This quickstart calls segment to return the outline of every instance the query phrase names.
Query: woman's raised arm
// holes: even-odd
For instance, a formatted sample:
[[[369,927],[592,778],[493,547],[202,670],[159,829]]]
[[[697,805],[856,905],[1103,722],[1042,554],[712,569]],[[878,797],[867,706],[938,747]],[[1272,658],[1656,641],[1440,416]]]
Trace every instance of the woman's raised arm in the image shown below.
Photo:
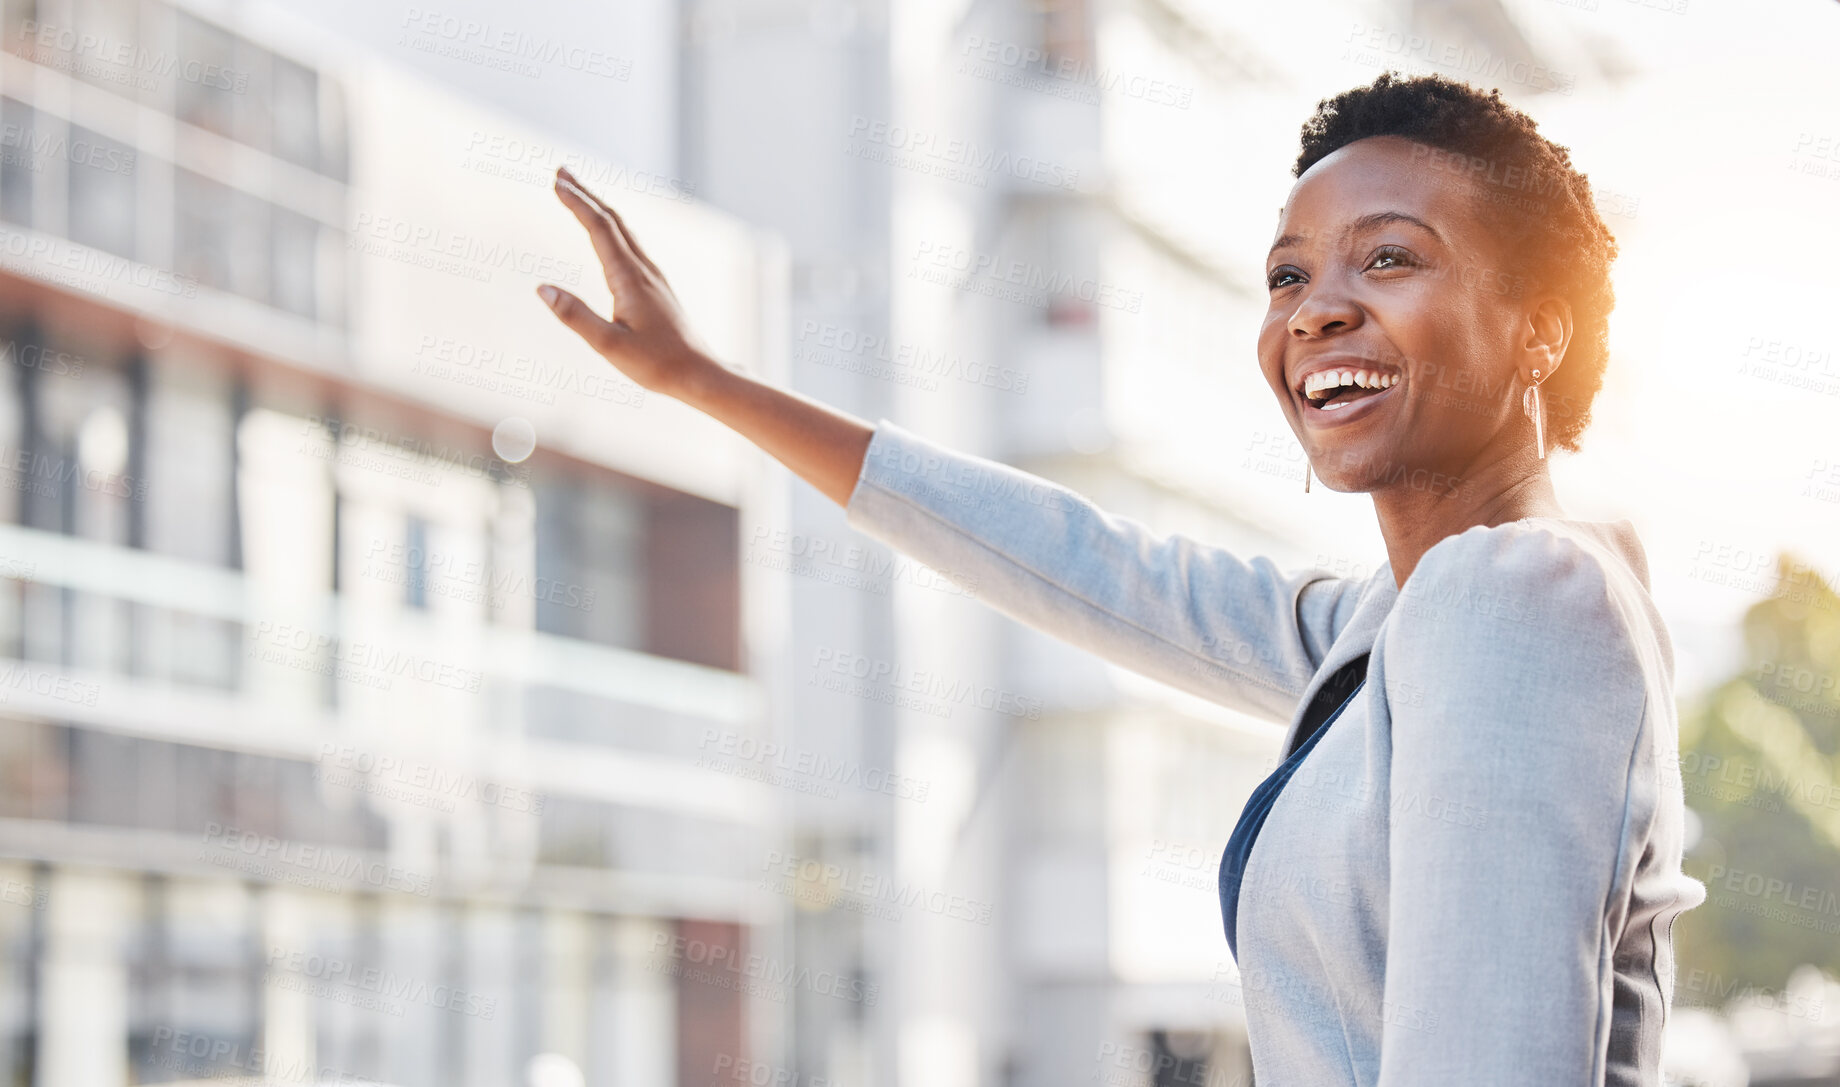
[[[1238,710],[1279,722],[1288,721],[1312,676],[1358,602],[1363,583],[1315,569],[1285,572],[1265,555],[1248,558],[1179,534],[1158,534],[1136,520],[1111,514],[1069,487],[995,461],[951,449],[880,419],[873,433],[860,480],[845,510],[848,525],[920,560],[1012,618],[1134,671]]]
[[[718,420],[771,455],[838,504],[845,507],[859,474],[873,428],[865,421],[789,390],[776,388],[724,367],[692,331],[668,282],[611,207],[587,191],[563,168],[558,171],[555,192],[588,231],[615,303],[612,320],[603,317],[571,293],[546,283],[538,292],[561,320],[601,355],[641,387],[678,399]]]
[[[568,293],[547,285],[539,290],[561,319],[612,364],[643,387],[679,399],[732,428],[846,509],[847,524],[934,568],[1012,618],[1172,686],[1272,720],[1288,720],[1318,664],[1353,610],[1361,583],[1319,570],[1281,572],[1268,557],[1245,558],[1179,535],[1159,536],[1132,520],[1112,516],[1066,487],[1005,465],[947,449],[882,420],[877,425],[730,370],[716,361],[690,330],[668,283],[612,209],[561,171],[556,192],[589,232],[615,300],[612,321]]]

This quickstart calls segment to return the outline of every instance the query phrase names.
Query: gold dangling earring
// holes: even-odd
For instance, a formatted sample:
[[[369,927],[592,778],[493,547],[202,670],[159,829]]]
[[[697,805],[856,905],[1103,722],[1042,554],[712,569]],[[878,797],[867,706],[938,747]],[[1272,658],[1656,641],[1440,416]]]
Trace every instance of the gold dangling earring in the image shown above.
[[[1535,368],[1531,373],[1531,380],[1523,395],[1523,411],[1534,421],[1536,450],[1540,459],[1545,459],[1544,440],[1544,411],[1539,389],[1541,371]]]
[[[1310,463],[1306,457],[1305,472],[1305,485],[1304,489],[1307,494],[1310,490],[1311,472]]]

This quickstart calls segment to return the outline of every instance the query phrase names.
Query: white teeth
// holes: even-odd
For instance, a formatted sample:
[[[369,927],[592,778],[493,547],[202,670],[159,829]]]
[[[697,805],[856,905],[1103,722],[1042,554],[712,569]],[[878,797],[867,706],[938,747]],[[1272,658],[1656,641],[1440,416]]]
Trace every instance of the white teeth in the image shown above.
[[[1345,386],[1351,386],[1379,390],[1389,388],[1397,383],[1398,375],[1366,370],[1326,370],[1309,375],[1304,382],[1304,394],[1311,399],[1321,399],[1318,395]]]

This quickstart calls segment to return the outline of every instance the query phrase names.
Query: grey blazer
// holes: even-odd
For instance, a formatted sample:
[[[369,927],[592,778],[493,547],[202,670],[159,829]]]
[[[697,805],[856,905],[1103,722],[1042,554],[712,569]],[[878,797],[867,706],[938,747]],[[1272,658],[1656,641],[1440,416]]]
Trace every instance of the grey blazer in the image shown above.
[[[1282,751],[1296,747],[1302,711],[1328,676],[1365,652],[1368,677],[1276,798],[1249,857],[1237,895],[1239,963],[1250,1052],[1260,1085],[1660,1085],[1661,1038],[1674,986],[1673,920],[1706,899],[1705,886],[1681,871],[1683,816],[1670,638],[1648,594],[1646,557],[1630,523],[1536,518],[1464,530],[1432,546],[1401,590],[1388,563],[1360,581],[1313,568],[1291,572],[1106,513],[1068,488],[987,459],[955,452],[880,418],[845,513],[848,525],[961,581],[1001,613],[1131,669],[1237,710],[1288,724]]]

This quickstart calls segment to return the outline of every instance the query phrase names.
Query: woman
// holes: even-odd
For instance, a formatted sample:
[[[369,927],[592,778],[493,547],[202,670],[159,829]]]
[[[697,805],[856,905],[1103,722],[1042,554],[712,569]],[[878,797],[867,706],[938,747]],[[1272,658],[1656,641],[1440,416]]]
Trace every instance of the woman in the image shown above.
[[[1220,885],[1225,933],[1241,968],[1250,1046],[1258,1081],[1273,1084],[1659,1084],[1661,1035],[1673,989],[1672,921],[1706,895],[1681,869],[1683,814],[1669,637],[1647,591],[1646,558],[1630,522],[1568,519],[1547,474],[1547,448],[1575,450],[1605,368],[1614,242],[1594,209],[1587,180],[1523,113],[1462,83],[1389,74],[1322,103],[1308,123],[1266,267],[1269,304],[1257,345],[1260,367],[1315,471],[1330,489],[1371,494],[1389,559],[1364,580],[1279,568],[1109,515],[1068,489],[987,460],[953,452],[882,419],[873,425],[727,370],[686,329],[670,288],[615,212],[561,174],[557,192],[591,234],[616,302],[611,323],[554,287],[541,290],[562,320],[640,386],[680,398],[743,434],[844,507],[848,524],[938,568],[974,578],[980,598],[1012,617],[1190,692],[1288,724],[1282,763],[1252,796],[1223,856]]]

